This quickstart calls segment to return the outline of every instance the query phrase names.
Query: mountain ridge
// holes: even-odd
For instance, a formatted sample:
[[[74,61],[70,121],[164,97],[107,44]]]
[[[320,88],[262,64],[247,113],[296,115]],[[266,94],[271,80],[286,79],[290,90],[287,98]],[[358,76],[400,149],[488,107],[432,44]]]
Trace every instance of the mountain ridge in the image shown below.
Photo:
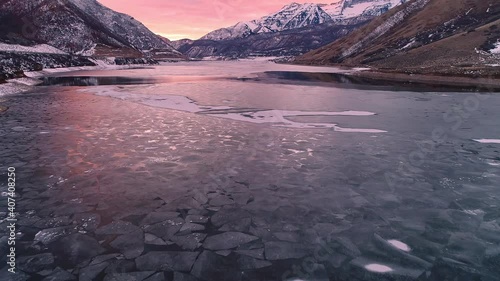
[[[492,0],[483,1],[479,0],[413,0],[375,19],[367,25],[354,32],[349,36],[296,58],[295,62],[303,64],[333,65],[338,64],[349,66],[366,66],[397,71],[407,71],[413,73],[431,73],[461,75],[469,74],[474,75],[480,75],[485,72],[492,73],[499,71],[487,65],[495,65],[499,63],[498,55],[490,52],[500,38],[500,3]],[[444,11],[441,7],[448,7]]]
[[[147,56],[149,52],[161,51],[175,57],[182,56],[174,48],[160,38],[131,16],[111,10],[94,0],[35,0],[20,3],[15,0],[0,0],[0,40],[9,43],[36,44],[48,44],[71,54],[104,56],[109,55],[119,55],[135,57]]]
[[[405,2],[405,0],[341,0],[328,4],[307,3],[301,4],[294,2],[283,7],[278,11],[269,15],[264,16],[259,19],[244,22],[240,22],[232,26],[215,30],[198,39],[201,40],[211,40],[218,41],[226,39],[243,38],[255,34],[271,32],[277,32],[305,27],[305,26],[322,24],[326,22],[333,21],[338,23],[348,19],[360,16],[366,13],[376,16],[400,4]]]
[[[238,23],[232,27],[219,29],[211,32],[197,40],[176,43],[177,49],[188,56],[197,58],[215,56],[238,58],[252,55],[267,56],[296,56],[327,44],[348,34],[378,15],[386,12],[393,7],[405,2],[407,0],[338,0],[330,4],[294,3],[286,5],[276,12],[252,21]]]

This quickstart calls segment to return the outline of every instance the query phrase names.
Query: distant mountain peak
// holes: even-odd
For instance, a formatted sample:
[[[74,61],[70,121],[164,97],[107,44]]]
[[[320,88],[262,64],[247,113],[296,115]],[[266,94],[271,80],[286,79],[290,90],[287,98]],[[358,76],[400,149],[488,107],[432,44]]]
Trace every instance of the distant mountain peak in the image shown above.
[[[322,24],[326,22],[339,21],[364,15],[377,16],[385,12],[389,9],[405,1],[406,0],[334,0],[329,4],[305,3],[302,4],[295,2],[286,5],[277,12],[252,21],[244,22],[240,22],[231,27],[219,29],[209,33],[200,39],[220,41],[219,40],[242,38],[255,34],[271,32],[277,32],[301,28],[312,25]]]
[[[283,6],[282,10],[287,9],[294,8],[301,5],[302,4],[300,4],[296,2],[291,2],[293,3],[288,4],[284,6]]]

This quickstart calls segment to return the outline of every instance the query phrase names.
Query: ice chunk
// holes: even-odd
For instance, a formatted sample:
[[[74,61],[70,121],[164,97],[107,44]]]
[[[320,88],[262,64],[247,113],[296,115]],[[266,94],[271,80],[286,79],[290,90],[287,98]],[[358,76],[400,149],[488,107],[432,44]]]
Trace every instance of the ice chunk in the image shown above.
[[[139,257],[135,260],[137,268],[142,271],[154,270],[155,271],[190,271],[192,266],[196,259],[199,253],[195,252],[184,252],[166,251],[164,252],[150,252],[144,255]]]
[[[297,243],[285,242],[278,242],[272,241],[265,243],[265,255],[266,259],[271,260],[294,259],[305,257],[306,255],[311,254],[306,247],[302,245]]]
[[[188,223],[203,223],[203,224],[208,222],[208,217],[201,215],[188,215],[185,220],[187,224]]]
[[[203,251],[198,258],[193,266],[191,274],[200,279],[205,280],[235,281],[241,281],[243,272],[239,268],[238,263],[233,259],[229,257],[225,257],[216,254],[210,251]]]
[[[147,271],[143,272],[139,272],[119,273],[112,273],[108,274],[105,276],[103,281],[141,281],[145,279],[154,274],[155,273],[150,271]]]
[[[247,256],[240,256],[237,260],[240,269],[243,270],[250,270],[262,268],[267,267],[272,265],[272,263],[271,262],[257,259]]]
[[[38,232],[35,236],[35,241],[39,241],[46,245],[51,243],[64,236],[66,236],[77,231],[70,227],[57,227],[55,228],[51,228],[42,230]]]
[[[192,234],[180,236],[175,236],[170,239],[176,244],[179,245],[182,249],[187,250],[194,250],[200,247],[201,246],[201,242],[205,239],[207,235],[203,233],[192,233]]]
[[[179,272],[175,272],[173,281],[197,281],[197,279],[195,277],[188,274],[181,273]]]
[[[205,229],[205,226],[199,224],[191,223],[187,223],[183,225],[180,230],[181,233],[188,232],[201,231]]]
[[[250,242],[259,239],[258,237],[239,232],[226,232],[224,233],[208,237],[203,244],[204,248],[212,250],[225,250],[238,247],[239,246]]]
[[[179,213],[175,212],[153,212],[149,214],[141,221],[141,225],[153,224],[157,223],[162,222],[168,219],[178,217],[179,215]]]
[[[233,221],[225,224],[218,230],[223,231],[229,231],[244,232],[248,231],[251,223],[251,218],[244,218],[244,219]]]
[[[41,254],[30,256],[26,256],[22,257],[22,256],[17,259],[17,264],[19,269],[25,272],[34,273],[47,269],[51,268],[54,263],[54,256],[50,253],[43,253],[45,254]]]
[[[97,240],[92,237],[82,234],[77,233],[63,238],[54,245],[54,249],[57,254],[57,256],[65,261],[65,263],[75,266],[81,263],[101,254],[105,252],[105,249],[99,244]]]
[[[76,277],[74,275],[67,271],[63,269],[58,267],[49,275],[44,278],[43,281],[71,281],[76,280]]]
[[[264,259],[264,249],[262,248],[258,249],[244,250],[240,250],[234,251],[237,253],[241,255],[244,255],[259,259]]]
[[[146,279],[143,280],[145,281],[166,281],[165,277],[163,272],[160,272],[156,273]]]
[[[100,274],[104,271],[104,269],[108,267],[110,263],[108,262],[104,262],[97,264],[88,266],[80,270],[79,275],[79,281],[91,281],[93,280]]]
[[[136,226],[129,222],[119,220],[117,221],[113,221],[113,222],[109,224],[99,228],[96,230],[96,234],[104,234],[108,235],[113,234],[125,234],[133,232],[139,230],[139,227]]]
[[[120,250],[120,252],[124,254],[125,258],[130,259],[136,258],[141,255],[144,250],[144,237],[143,239],[144,234],[141,229],[133,232],[120,236],[111,242],[110,245],[114,248]]]
[[[91,265],[93,265],[98,264],[115,258],[120,255],[118,254],[106,254],[108,255],[103,255],[95,257],[90,264]]]
[[[176,218],[169,219],[163,222],[148,226],[145,229],[146,232],[151,233],[165,240],[171,239],[170,238],[179,231],[184,223],[184,220],[180,218],[176,217]]]
[[[146,244],[155,245],[167,245],[167,243],[162,239],[154,235],[149,233],[145,233],[145,242]]]
[[[215,226],[219,226],[219,227],[227,223],[241,220],[245,218],[250,218],[251,216],[249,212],[248,211],[237,208],[224,208],[211,217],[211,221]]]

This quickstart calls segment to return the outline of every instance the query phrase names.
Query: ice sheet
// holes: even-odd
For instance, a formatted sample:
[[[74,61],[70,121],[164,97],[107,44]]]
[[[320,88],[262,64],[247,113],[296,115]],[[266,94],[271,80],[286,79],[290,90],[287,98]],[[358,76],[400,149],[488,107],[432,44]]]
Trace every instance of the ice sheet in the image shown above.
[[[132,93],[132,91],[122,87],[121,89],[116,86],[99,86],[81,89],[78,91],[138,102],[150,106],[202,114],[222,118],[260,124],[271,124],[275,126],[294,128],[329,128],[339,132],[360,133],[384,133],[387,131],[376,129],[348,128],[344,128],[332,123],[302,123],[289,120],[287,117],[298,116],[348,116],[369,117],[377,114],[373,112],[351,110],[339,112],[321,111],[294,111],[271,109],[248,109],[235,107],[214,105],[201,105],[186,96],[167,94],[142,94]]]

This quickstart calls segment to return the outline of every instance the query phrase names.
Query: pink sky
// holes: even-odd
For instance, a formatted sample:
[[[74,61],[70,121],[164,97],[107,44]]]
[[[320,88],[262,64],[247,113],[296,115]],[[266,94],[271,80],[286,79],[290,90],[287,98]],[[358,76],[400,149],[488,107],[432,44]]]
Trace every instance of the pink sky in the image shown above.
[[[312,0],[306,1],[282,0],[180,0],[176,1],[170,0],[97,0],[102,4],[117,11],[131,15],[141,22],[154,32],[173,40],[185,38],[197,39],[202,36],[211,31],[219,28],[231,26],[240,21],[245,21],[259,18],[270,13],[275,12],[284,6],[292,2],[306,3],[329,3],[333,0],[316,1]]]

